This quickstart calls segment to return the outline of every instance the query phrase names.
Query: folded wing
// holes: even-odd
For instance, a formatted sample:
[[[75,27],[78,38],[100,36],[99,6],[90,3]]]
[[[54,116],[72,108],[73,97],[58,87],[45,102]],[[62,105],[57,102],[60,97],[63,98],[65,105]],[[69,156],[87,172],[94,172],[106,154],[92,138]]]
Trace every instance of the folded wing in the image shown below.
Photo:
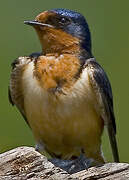
[[[109,80],[108,79],[106,74],[102,68],[96,61],[94,58],[92,58],[87,60],[85,65],[88,71],[90,82],[92,86],[97,99],[98,105],[95,107],[97,112],[98,112],[104,121],[104,122],[107,127],[109,137],[113,155],[114,159],[115,162],[119,162],[119,157],[117,145],[116,138],[116,127],[114,114],[113,109],[113,99],[112,92]]]

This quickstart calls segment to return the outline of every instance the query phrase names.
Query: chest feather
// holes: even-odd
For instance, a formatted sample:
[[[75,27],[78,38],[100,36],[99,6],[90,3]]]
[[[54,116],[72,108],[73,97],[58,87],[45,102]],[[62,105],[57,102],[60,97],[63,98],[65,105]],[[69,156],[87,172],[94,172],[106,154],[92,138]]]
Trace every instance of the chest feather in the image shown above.
[[[63,151],[60,148],[71,146],[84,146],[84,144],[88,144],[88,138],[95,143],[95,139],[101,135],[102,131],[102,122],[100,118],[96,112],[94,107],[97,105],[96,98],[93,91],[89,81],[89,77],[86,69],[84,69],[80,77],[69,90],[64,88],[64,93],[56,95],[51,93],[41,86],[36,78],[33,74],[34,66],[33,62],[31,62],[26,69],[23,75],[23,80],[22,80],[24,92],[24,103],[27,119],[31,127],[35,137],[38,141],[42,141],[50,147],[54,151],[58,149],[60,146],[59,151]]]
[[[80,66],[80,65],[79,61],[77,57],[72,55],[65,54],[57,57],[53,56],[40,56],[35,66],[34,74],[37,79],[39,83],[42,88],[48,90],[46,91],[51,91],[57,89],[62,89],[60,88],[66,89],[71,87],[75,81],[76,80],[76,76],[78,73]]]

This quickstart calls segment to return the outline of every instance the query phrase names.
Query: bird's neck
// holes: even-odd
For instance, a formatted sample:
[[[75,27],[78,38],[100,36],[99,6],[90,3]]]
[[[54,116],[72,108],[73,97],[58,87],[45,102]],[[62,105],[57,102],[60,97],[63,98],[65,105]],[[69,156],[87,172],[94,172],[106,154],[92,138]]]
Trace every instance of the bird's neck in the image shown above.
[[[80,49],[78,45],[75,43],[77,42],[67,43],[66,44],[62,42],[61,43],[55,40],[52,42],[53,41],[48,42],[48,41],[43,43],[42,48],[42,52],[44,55],[49,54],[60,54],[58,55],[65,54],[71,54],[78,55],[80,53]]]
[[[61,54],[73,54],[75,55],[80,53],[80,40],[78,38],[74,37],[71,35],[59,29],[55,29],[49,28],[42,31],[41,31],[38,29],[36,29],[42,47],[42,51],[44,55],[49,54],[53,54],[55,53],[60,55]]]
[[[82,44],[86,44],[86,42],[82,42],[79,38],[73,36],[59,29],[49,28],[45,28],[41,31],[40,29],[36,29],[36,31],[38,35],[42,48],[42,54],[45,55],[50,54],[54,55],[55,54],[60,56],[61,54],[65,54],[74,55],[80,57],[84,62],[87,59],[92,57],[91,50],[86,49],[84,45]]]

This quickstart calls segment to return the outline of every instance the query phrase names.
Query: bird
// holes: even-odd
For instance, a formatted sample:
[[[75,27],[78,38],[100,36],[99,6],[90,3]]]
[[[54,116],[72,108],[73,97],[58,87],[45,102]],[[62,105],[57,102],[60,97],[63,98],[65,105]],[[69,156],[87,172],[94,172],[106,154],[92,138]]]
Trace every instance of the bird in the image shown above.
[[[61,160],[75,160],[83,154],[86,158],[92,159],[92,162],[90,166],[102,164],[106,162],[101,149],[102,141],[102,136],[105,126],[107,129],[108,133],[114,159],[115,162],[119,162],[119,156],[116,138],[116,126],[113,105],[113,97],[110,82],[104,70],[96,60],[92,52],[91,35],[87,21],[83,15],[75,11],[67,9],[54,9],[50,10],[47,10],[39,14],[34,20],[28,21],[24,21],[25,24],[33,27],[37,34],[41,45],[42,51],[41,53],[33,53],[30,55],[17,58],[12,64],[12,68],[9,87],[9,99],[12,105],[15,105],[23,116],[33,133],[36,143],[36,148],[39,152],[46,151],[53,158],[57,158]]]

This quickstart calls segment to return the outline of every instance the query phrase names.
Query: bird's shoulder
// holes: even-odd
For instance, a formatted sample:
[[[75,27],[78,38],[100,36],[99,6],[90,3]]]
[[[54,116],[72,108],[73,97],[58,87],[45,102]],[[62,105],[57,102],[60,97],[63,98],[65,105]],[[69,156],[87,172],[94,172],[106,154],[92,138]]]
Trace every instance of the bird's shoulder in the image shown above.
[[[24,69],[28,63],[29,64],[31,62],[31,58],[26,56],[22,56],[24,57],[19,57],[12,62],[11,67],[12,67],[10,79],[9,90],[9,95],[10,99],[9,97],[11,103],[16,104],[17,102],[16,98],[21,88],[21,84],[20,81],[21,83],[22,74],[24,70]]]

